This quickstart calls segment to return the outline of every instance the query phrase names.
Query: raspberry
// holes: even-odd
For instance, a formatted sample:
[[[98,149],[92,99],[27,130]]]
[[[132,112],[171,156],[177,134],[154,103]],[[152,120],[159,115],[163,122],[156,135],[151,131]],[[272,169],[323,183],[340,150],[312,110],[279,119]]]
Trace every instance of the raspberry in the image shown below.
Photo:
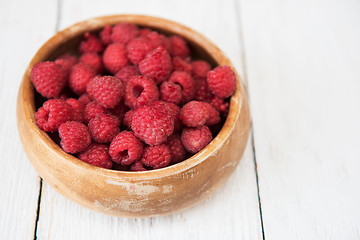
[[[124,87],[121,81],[118,79],[114,77],[110,76],[104,76],[100,77],[97,77],[92,80],[88,85],[86,89],[89,95],[95,99],[99,105],[100,105],[106,108],[114,108],[121,100],[124,94]]]
[[[48,61],[46,62],[40,62],[35,64],[31,71],[31,81],[36,89],[43,97],[48,98],[53,98],[58,97],[63,88],[66,86],[67,80],[67,76],[66,72],[61,65],[59,65],[53,62]]]
[[[212,134],[208,127],[206,126],[201,126],[203,127],[193,128],[184,128],[181,135],[181,140],[186,150],[192,153],[196,153],[203,149],[204,148],[211,142],[212,138]]]
[[[123,119],[125,114],[128,110],[127,105],[126,107],[124,103],[123,102],[122,100],[118,105],[111,109],[108,109],[109,113],[117,117],[118,118],[121,123]]]
[[[131,124],[134,111],[133,110],[129,110],[129,111],[125,113],[123,120],[123,125],[129,128],[131,128]]]
[[[91,136],[94,140],[95,141],[99,143],[107,143],[111,142],[114,137],[120,132],[120,127],[119,129],[120,122],[118,118],[112,115],[106,114],[100,114],[95,117],[95,118],[91,119],[88,125],[90,134]]]
[[[126,84],[133,76],[137,76],[140,75],[139,71],[137,66],[126,66],[121,69],[115,74],[115,77],[122,81],[122,82],[125,86]]]
[[[171,154],[171,162],[169,163],[173,164],[177,163],[183,160],[184,160],[186,152],[186,151],[181,141],[180,135],[178,134],[174,134],[170,136],[165,143],[165,145],[169,147]]]
[[[108,71],[109,70],[113,75],[117,72],[122,68],[128,65],[129,63],[129,59],[128,61],[125,45],[120,43],[115,43],[108,45],[103,54],[103,61],[104,65]]]
[[[169,108],[166,103],[162,103],[155,106],[144,106],[139,108],[135,110],[132,118],[132,122],[131,127],[136,136],[149,145],[158,145],[165,141],[167,137],[171,135],[174,129],[174,119]]]
[[[202,78],[199,78],[195,83],[196,87],[195,100],[206,102],[210,102],[211,100],[214,96],[210,90],[208,89],[208,85],[206,79]]]
[[[165,81],[169,76],[172,70],[172,66],[171,59],[167,51],[162,47],[158,47],[146,55],[146,56],[139,64],[139,70],[141,74],[153,80],[154,80],[155,83],[159,84]]]
[[[88,147],[91,143],[91,137],[87,127],[83,124],[79,122],[74,121],[70,121],[60,125],[59,129],[58,129],[61,140],[60,144],[62,148],[65,152],[74,154],[82,151]]]
[[[62,67],[63,69],[66,73],[67,76],[70,72],[73,66],[69,60],[65,59],[56,59],[54,62]]]
[[[100,39],[103,45],[106,46],[112,43],[112,36],[111,38],[112,32],[112,27],[110,25],[106,25],[100,33],[100,35],[99,33]]]
[[[211,70],[211,66],[207,62],[202,60],[197,60],[199,61],[194,61],[191,63],[192,67],[192,74],[195,80],[196,79],[206,79],[207,75],[207,73]]]
[[[172,57],[173,71],[180,71],[187,72],[189,74],[193,73],[192,72],[192,64],[191,64],[179,57],[174,57],[173,59]]]
[[[221,98],[219,98],[215,96],[215,98],[214,96],[210,102],[210,103],[213,107],[216,110],[224,116],[226,116],[228,114],[229,108],[229,103],[225,101]]]
[[[170,36],[171,48],[171,56],[174,57],[178,56],[184,59],[190,56],[190,51],[187,45],[187,43],[182,37],[178,36],[172,36],[171,38]]]
[[[204,102],[201,103],[208,109],[209,117],[206,122],[205,124],[209,126],[212,125],[214,125],[220,122],[220,119],[219,112],[212,107],[211,104]]]
[[[208,72],[207,79],[208,86],[210,90],[211,90],[213,94],[220,98],[225,98],[230,97],[233,93],[236,87],[236,78],[235,74],[231,69],[229,66],[220,66],[213,69],[214,70]]]
[[[77,62],[78,64],[78,60],[77,57],[74,56],[70,54],[66,53],[64,54],[63,54],[56,59],[58,60],[62,59],[64,60],[68,60],[71,64],[72,66],[76,64]]]
[[[204,125],[208,121],[209,117],[209,111],[207,107],[202,103],[204,102],[195,101],[191,101],[184,105],[181,109],[180,114],[180,118],[183,124],[184,124],[189,127],[200,127]]]
[[[76,121],[81,122],[85,122],[84,112],[85,106],[83,103],[78,100],[74,98],[70,98],[66,99],[66,104],[67,102],[70,106],[71,105],[73,112],[73,120]]]
[[[176,71],[172,73],[169,79],[169,81],[180,84],[182,88],[183,102],[188,102],[194,98],[195,94],[195,85],[194,81],[190,75],[188,73],[180,71]]]
[[[86,105],[85,108],[84,112],[85,122],[88,123],[91,119],[96,117],[99,113],[100,114],[106,113],[106,112],[105,108],[104,108],[98,104],[94,101]]]
[[[138,36],[139,32],[138,28],[136,25],[129,23],[122,23],[115,25],[112,29],[112,36],[111,34],[112,40],[113,42],[118,43],[126,44],[136,37]]]
[[[79,52],[82,53],[90,52],[93,53],[100,53],[103,51],[103,47],[101,41],[94,35],[88,32],[87,31],[84,35],[84,37],[85,39],[80,43],[79,48]]]
[[[149,146],[144,149],[144,151],[143,155],[141,159],[141,162],[147,166],[151,167],[155,169],[161,168],[169,165],[171,160],[171,155],[170,150],[166,145],[162,144],[161,145],[153,146]]]
[[[131,166],[131,171],[146,171],[146,169],[144,167],[142,162],[140,161],[135,161]]]
[[[50,99],[44,103],[42,107],[41,106],[35,114],[36,122],[36,123],[39,127],[41,129],[47,132],[52,132],[58,130],[59,126],[64,123],[68,121],[71,121],[73,117],[73,111],[71,106],[63,100],[57,99]]]
[[[180,107],[172,103],[167,103],[167,105],[169,108],[174,119],[174,132],[176,132],[180,131],[182,127],[182,123],[180,119]],[[155,104],[157,103],[156,101]]]
[[[169,81],[166,81],[162,83],[160,87],[160,96],[161,100],[166,102],[173,103],[177,105],[179,105],[182,101],[183,98],[182,93],[182,89],[180,85],[174,83]]]
[[[139,36],[143,37],[147,37],[152,31],[151,29],[147,28],[142,28],[144,29],[140,29],[139,32]]]
[[[90,66],[94,69],[97,74],[101,73],[104,71],[104,67],[102,61],[102,59],[98,54],[94,53],[84,53],[80,58],[80,62],[84,63]]]
[[[69,76],[69,86],[72,91],[78,95],[80,95],[84,93],[85,92],[87,83],[96,75],[96,73],[93,69],[93,68],[86,64],[79,62],[81,63],[76,64],[72,69]]]
[[[86,93],[82,94],[78,99],[79,103],[80,101],[85,107],[88,103],[92,102],[92,98]]]
[[[129,165],[133,163],[134,161],[139,160],[142,154],[143,150],[143,145],[133,133],[134,132],[126,131],[122,131],[113,139],[110,145],[109,152],[110,156],[111,156],[113,161],[117,163],[121,163],[123,165]]]
[[[95,166],[96,166],[109,169],[111,168],[113,164],[111,160],[111,158],[108,152],[109,148],[108,146],[101,144],[96,143],[92,143],[90,146],[78,155],[78,158],[85,162],[86,162]]]
[[[146,38],[142,37],[139,37],[132,40],[128,43],[126,47],[128,56],[128,58],[133,64],[138,65],[140,61],[142,61],[149,52],[153,50],[153,46],[150,40]]]
[[[146,37],[151,40],[152,45],[155,49],[156,48],[160,46],[161,46],[167,50],[169,53],[171,50],[171,44],[169,39],[165,36],[155,31],[152,31],[148,33]]]
[[[126,83],[124,101],[127,106],[133,109],[152,103],[154,101],[159,99],[159,92],[157,87],[155,83],[151,80],[145,77],[141,76],[138,76],[131,78],[127,84]]]

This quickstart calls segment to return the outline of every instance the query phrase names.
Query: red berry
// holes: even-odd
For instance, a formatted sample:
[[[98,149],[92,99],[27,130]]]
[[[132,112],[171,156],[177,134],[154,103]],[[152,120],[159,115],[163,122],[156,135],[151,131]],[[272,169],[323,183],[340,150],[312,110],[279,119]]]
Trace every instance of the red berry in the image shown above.
[[[171,56],[174,57],[178,56],[179,57],[184,58],[182,59],[189,57],[190,55],[190,51],[187,45],[187,43],[182,37],[178,36],[172,36],[171,38],[170,36],[171,48]]]
[[[78,155],[78,158],[83,161],[93,165],[96,166],[109,169],[111,168],[113,164],[111,160],[111,158],[108,152],[109,151],[109,147],[105,145],[96,143],[92,143],[90,146]]]
[[[88,103],[92,102],[92,98],[86,93],[82,94],[78,99],[80,103],[81,102],[85,107]]]
[[[194,61],[191,63],[192,67],[192,75],[194,78],[195,79],[206,79],[207,75],[207,73],[211,70],[211,66],[207,62],[202,60],[197,60],[199,61]]]
[[[160,87],[160,99],[163,101],[176,104],[177,105],[179,105],[182,101],[183,97],[182,94],[182,90],[181,86],[175,83],[168,81],[166,81],[162,83]]]
[[[157,47],[161,46],[167,50],[170,54],[171,48],[171,44],[169,39],[165,36],[155,31],[150,31],[146,36],[151,42],[153,46],[153,48],[157,48]]]
[[[174,119],[174,132],[179,132],[182,128],[182,123],[180,119],[180,107],[172,103],[167,103],[167,105],[169,108],[172,115]],[[154,103],[161,103],[161,101],[157,102]]]
[[[100,33],[100,35],[99,33],[100,39],[103,45],[106,46],[112,43],[112,36],[111,38],[112,32],[112,27],[110,25],[106,25]]]
[[[62,90],[66,86],[67,80],[67,74],[63,67],[53,62],[48,61],[46,62],[40,62],[34,65],[31,71],[31,81],[36,89],[43,97],[48,98],[53,98],[58,97]]]
[[[192,72],[192,64],[189,63],[183,59],[179,57],[173,57],[172,60],[173,67],[173,71],[180,71],[187,72],[189,74],[193,73]],[[206,75],[205,76],[206,78]]]
[[[79,62],[81,63],[76,64],[72,69],[69,76],[69,86],[72,91],[78,95],[80,95],[84,93],[85,92],[87,83],[96,75],[96,73],[93,68],[86,64]]]
[[[118,105],[111,109],[108,109],[108,112],[113,115],[117,117],[118,118],[120,122],[122,122],[125,114],[129,109],[128,108],[123,102],[122,100]]]
[[[84,112],[85,122],[88,123],[91,119],[96,117],[97,115],[101,114],[106,113],[106,109],[98,104],[97,102],[93,101],[86,105],[85,108]]]
[[[88,147],[91,143],[91,137],[87,127],[83,124],[79,122],[73,121],[72,121],[61,124],[58,131],[59,131],[59,135],[61,139],[60,146],[61,144],[62,149],[66,152],[74,154],[82,151]]]
[[[152,79],[155,83],[159,84],[165,81],[169,76],[172,70],[172,66],[171,59],[167,51],[162,47],[158,47],[146,55],[146,56],[139,64],[139,70],[141,74],[148,78]]]
[[[181,109],[180,114],[180,118],[183,124],[189,127],[200,127],[204,125],[208,121],[209,117],[209,111],[207,107],[205,106],[203,102],[195,101],[191,101],[184,105]]]
[[[129,23],[119,23],[112,28],[112,41],[115,43],[119,43],[126,44],[138,36],[139,32],[138,28],[136,25]]]
[[[206,79],[207,78],[199,78],[201,79],[197,79],[195,83],[196,87],[195,99],[199,101],[208,102],[212,101],[211,100],[214,96],[210,90],[208,89],[208,85]]]
[[[183,101],[184,103],[188,102],[194,98],[195,94],[195,85],[194,81],[190,75],[188,73],[179,71],[176,71],[172,73],[169,79],[170,82],[176,83],[181,85],[182,89]]]
[[[101,56],[95,53],[84,53],[80,58],[80,62],[84,63],[88,65],[94,69],[97,74],[101,73],[104,71],[104,67],[103,65]]]
[[[143,145],[133,133],[134,132],[126,131],[122,131],[113,139],[110,145],[109,152],[110,156],[111,156],[113,161],[117,163],[121,163],[123,165],[129,165],[136,161],[137,160],[139,160],[142,154],[143,150]]]
[[[133,64],[138,65],[145,57],[149,52],[153,50],[153,46],[151,42],[148,38],[140,37],[139,37],[132,40],[128,43],[126,47],[128,56],[128,58]]]
[[[131,169],[129,170],[134,171],[146,171],[146,169],[144,167],[142,162],[140,161],[136,161],[131,165]]]
[[[123,125],[129,128],[131,128],[132,119],[134,111],[133,110],[129,110],[129,111],[125,113],[123,120]]]
[[[216,110],[224,116],[227,116],[229,109],[229,103],[224,100],[225,99],[219,98],[215,96],[215,98],[214,96],[210,102],[210,103],[213,107]]]
[[[64,60],[68,60],[71,64],[72,66],[76,64],[77,62],[78,64],[78,60],[77,57],[74,56],[70,54],[66,53],[64,54],[63,54],[57,58],[57,60],[64,59]]]
[[[171,155],[170,150],[166,145],[162,144],[161,145],[153,146],[149,146],[144,149],[144,151],[143,155],[141,159],[141,162],[147,166],[151,167],[155,169],[161,168],[169,165],[171,160]]]
[[[145,77],[141,76],[137,76],[131,78],[126,85],[125,90],[125,92],[124,101],[127,106],[133,109],[152,103],[154,101],[159,99],[159,92],[155,82]]]
[[[115,75],[115,77],[122,81],[122,82],[125,86],[126,84],[132,77],[140,75],[139,71],[137,66],[136,66],[130,65],[132,66],[126,66],[119,70]]]
[[[150,34],[152,31],[152,30],[148,28],[142,28],[144,29],[140,29],[139,32],[139,36],[143,37],[147,37],[149,33]]]
[[[84,112],[85,106],[85,105],[78,100],[74,98],[68,98],[67,100],[66,98],[66,103],[67,103],[72,106],[73,112],[73,120],[76,121],[81,122],[85,122]]]
[[[120,70],[122,68],[128,65],[129,61],[127,57],[127,52],[124,44],[120,43],[115,43],[108,45],[108,46],[105,50],[103,56],[103,63],[107,70],[114,74]]]
[[[226,98],[231,96],[235,90],[236,86],[236,78],[235,74],[229,66],[220,66],[213,69],[214,70],[208,72],[207,79],[208,86],[210,90],[215,95],[220,98]]]
[[[171,162],[169,163],[173,164],[177,163],[185,159],[186,150],[185,149],[181,141],[180,135],[178,134],[174,134],[170,136],[165,143],[165,145],[169,147],[171,155]]]
[[[219,112],[212,107],[211,104],[204,102],[202,102],[204,106],[208,109],[209,117],[206,122],[205,124],[209,126],[212,125],[214,125],[220,122],[220,119]]]
[[[71,106],[63,100],[59,99],[51,99],[45,102],[44,102],[43,106],[39,108],[37,112],[35,113],[36,123],[39,127],[41,129],[47,132],[52,132],[58,130],[59,126],[64,123],[73,119],[73,111]]]
[[[114,77],[110,76],[104,76],[100,77],[97,77],[92,80],[88,85],[86,89],[89,95],[95,99],[99,105],[100,105],[106,108],[114,108],[121,101],[124,94],[124,87],[121,81],[118,79]]]
[[[73,66],[69,60],[65,59],[56,59],[54,62],[58,65],[59,65],[63,68],[67,75],[69,74]]]
[[[120,127],[119,129],[120,122],[118,118],[112,115],[104,114],[100,114],[95,117],[95,118],[91,119],[88,125],[90,134],[94,141],[101,143],[107,143],[111,142],[114,137],[120,132]]]
[[[94,35],[88,32],[87,31],[84,35],[84,37],[85,39],[80,43],[79,48],[79,52],[82,53],[90,52],[93,53],[101,53],[103,50],[103,46],[100,40]]]
[[[186,150],[192,153],[196,153],[203,149],[204,148],[211,142],[212,138],[212,134],[208,127],[206,126],[201,126],[203,127],[195,128],[184,128],[181,135],[181,140]]]

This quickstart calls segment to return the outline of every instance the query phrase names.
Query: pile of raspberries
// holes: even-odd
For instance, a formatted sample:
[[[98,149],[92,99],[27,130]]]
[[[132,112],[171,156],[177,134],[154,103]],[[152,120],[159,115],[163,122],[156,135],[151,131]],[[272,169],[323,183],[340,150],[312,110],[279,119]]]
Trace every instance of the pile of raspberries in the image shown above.
[[[219,66],[212,69],[209,63],[203,60],[192,60],[189,46],[185,39],[177,35],[167,36],[148,28],[141,28],[131,23],[121,23],[114,26],[107,25],[98,33],[85,32],[83,40],[79,44],[77,56],[66,53],[51,61],[38,62],[31,70],[31,81],[43,100],[35,115],[37,125],[43,130],[49,133],[65,152],[72,154],[85,162],[100,167],[117,170],[141,171],[161,168],[180,162],[201,150],[209,144],[217,131],[221,128],[229,108],[229,99],[236,87],[236,76],[229,66]]]

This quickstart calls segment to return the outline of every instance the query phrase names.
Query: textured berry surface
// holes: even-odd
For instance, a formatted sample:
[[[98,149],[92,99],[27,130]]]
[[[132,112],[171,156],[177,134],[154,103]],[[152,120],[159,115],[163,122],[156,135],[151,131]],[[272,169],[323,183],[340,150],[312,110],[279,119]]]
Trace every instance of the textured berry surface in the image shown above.
[[[149,52],[153,50],[153,46],[151,42],[148,38],[140,37],[139,37],[132,40],[128,43],[126,47],[128,56],[128,58],[133,64],[138,65],[140,61],[142,61]]]
[[[180,135],[176,134],[172,134],[165,143],[165,145],[169,147],[171,155],[171,162],[169,163],[173,164],[177,163],[183,160],[184,160],[186,152],[186,151],[181,141]]]
[[[174,129],[174,119],[169,108],[166,103],[161,104],[157,104],[156,106],[144,106],[139,108],[135,110],[132,118],[132,122],[131,127],[136,136],[149,145],[156,145],[160,144],[165,141],[167,137],[171,135]]]
[[[91,102],[85,106],[84,114],[85,122],[88,123],[91,119],[96,117],[97,115],[101,114],[106,113],[106,109],[94,101],[92,102]]]
[[[123,120],[123,125],[129,128],[131,128],[132,119],[134,111],[133,110],[129,110],[129,111],[125,113]]]
[[[219,113],[216,109],[211,106],[211,104],[204,102],[201,103],[208,109],[209,116],[205,124],[209,126],[212,125],[214,125],[220,122],[220,118]]]
[[[123,165],[129,165],[136,161],[140,159],[143,151],[143,145],[139,139],[135,136],[133,132],[127,131],[122,131],[114,138],[110,145],[109,152],[110,156],[111,156],[113,161],[117,163],[119,163]]]
[[[70,60],[64,59],[56,59],[54,62],[58,65],[60,65],[64,70],[67,75],[69,74],[73,66],[73,65]]]
[[[84,37],[85,39],[80,43],[79,48],[79,52],[82,53],[90,52],[95,53],[101,53],[103,50],[103,46],[100,40],[94,35],[88,32],[87,31],[84,35]]]
[[[141,162],[147,166],[152,167],[150,168],[156,169],[164,167],[169,165],[171,160],[171,155],[170,150],[167,145],[162,144],[161,145],[153,146],[149,146],[144,149],[144,151],[143,155],[141,159]]]
[[[57,58],[58,60],[62,59],[67,60],[71,63],[72,66],[76,64],[77,62],[78,64],[78,60],[76,56],[66,53],[64,54],[63,54]]]
[[[116,43],[119,43],[126,44],[138,36],[139,32],[138,28],[136,25],[129,23],[122,23],[115,25],[112,29],[112,41]]]
[[[158,47],[146,55],[146,56],[139,64],[139,70],[141,74],[153,80],[155,83],[159,84],[165,81],[169,76],[172,70],[172,64],[171,59],[167,51],[167,50],[162,47]]]
[[[135,161],[131,166],[130,170],[133,171],[146,171],[146,169],[144,167],[142,162],[140,161]]]
[[[76,64],[72,69],[69,76],[69,86],[72,91],[78,95],[80,95],[84,93],[85,92],[87,83],[96,75],[96,73],[94,69],[88,65],[80,62],[81,63]]]
[[[60,125],[59,130],[59,135],[61,139],[60,146],[61,144],[62,149],[66,152],[74,154],[82,151],[86,149],[91,143],[91,137],[87,127],[83,124],[79,122],[75,121],[70,121]]]
[[[121,81],[118,79],[114,77],[110,76],[105,76],[101,77],[97,77],[92,80],[88,85],[86,89],[89,95],[95,99],[99,105],[100,105],[106,108],[114,108],[121,101],[124,94],[124,87]]]
[[[53,98],[58,97],[62,90],[66,86],[67,80],[67,74],[63,67],[53,62],[48,61],[46,62],[40,62],[35,64],[31,71],[31,81],[36,89],[43,97],[48,98]]]
[[[106,46],[112,43],[112,36],[111,38],[112,32],[112,27],[110,25],[106,25],[100,33],[99,35],[100,37],[101,43],[102,41],[103,46]]]
[[[62,124],[73,119],[73,111],[71,105],[70,105],[63,100],[59,99],[50,99],[44,103],[42,107],[41,106],[35,114],[36,122],[36,123],[39,127],[41,129],[47,132],[52,132],[57,130],[61,124]]]
[[[195,79],[206,79],[207,75],[207,73],[211,70],[211,66],[206,61],[200,60],[196,60],[198,61],[194,61],[191,63],[192,67],[192,74]]]
[[[208,108],[203,102],[195,101],[191,101],[184,105],[181,109],[180,114],[180,118],[183,124],[189,127],[199,127],[205,125],[209,118],[209,112]]]
[[[216,97],[213,97],[210,103],[213,107],[216,110],[224,116],[226,116],[228,114],[229,108],[229,103],[224,100],[224,99]]]
[[[187,58],[189,55],[190,57],[190,51],[187,45],[187,43],[182,37],[178,36],[172,36],[171,38],[170,36],[171,48],[171,56],[175,57],[177,56],[183,58]]]
[[[229,66],[220,66],[213,69],[214,70],[208,72],[207,79],[208,86],[210,90],[215,95],[220,98],[226,98],[231,96],[235,90],[236,86],[236,77],[234,73]]]
[[[129,109],[128,108],[123,102],[122,100],[118,105],[111,109],[108,109],[108,112],[113,115],[117,117],[118,118],[120,122],[122,122],[125,114]]]
[[[84,63],[92,67],[97,74],[99,74],[103,72],[104,70],[104,68],[101,56],[95,53],[85,53],[79,58],[80,62]]]
[[[85,107],[88,103],[92,102],[92,98],[86,93],[82,94],[78,99],[80,103],[81,102]]]
[[[124,44],[120,43],[114,43],[109,45],[108,45],[104,52],[103,57],[103,61],[105,68],[113,74],[117,72],[122,68],[128,65],[129,61],[127,57],[127,52]]]
[[[188,73],[180,71],[176,71],[172,73],[168,81],[179,84],[182,88],[183,102],[188,102],[194,98],[196,89],[195,88],[195,84],[193,79]]]
[[[115,75],[115,77],[122,81],[123,84],[125,85],[132,77],[140,75],[139,71],[137,66],[129,65],[131,66],[126,66],[119,70]]]
[[[206,126],[201,126],[203,127],[195,128],[184,128],[181,135],[181,140],[183,144],[187,151],[191,153],[196,153],[203,149],[204,148],[211,142],[212,138],[212,134],[208,127]]]
[[[155,82],[145,77],[141,76],[138,76],[131,78],[126,85],[125,89],[125,93],[124,100],[125,104],[132,109],[136,109],[137,108],[151,103],[159,99],[159,92]]]
[[[179,132],[182,128],[183,125],[180,119],[180,107],[172,103],[167,103],[168,108],[169,107],[172,117],[173,115],[174,121],[174,132]],[[157,102],[160,103],[162,102]]]
[[[109,151],[109,147],[105,145],[96,143],[92,143],[90,146],[78,155],[78,158],[85,162],[86,162],[95,166],[96,166],[109,169],[111,168],[113,164],[111,160],[111,158],[108,152]]]
[[[68,98],[67,100],[66,98],[66,103],[67,103],[72,106],[73,112],[73,120],[76,121],[81,122],[85,122],[84,112],[85,106],[83,103],[78,100],[74,98]]]
[[[196,87],[195,99],[199,101],[210,102],[214,96],[210,90],[208,89],[208,85],[206,79],[207,78],[200,78],[202,79],[197,79],[195,83]]]
[[[182,101],[183,97],[182,96],[182,90],[181,86],[175,83],[168,81],[166,81],[162,83],[160,87],[160,99],[163,101],[176,104],[177,105],[179,105]]]
[[[91,119],[88,125],[89,130],[90,134],[94,141],[95,141],[99,143],[110,143],[115,136],[120,132],[120,122],[118,118],[112,115],[106,114],[101,114],[94,117],[96,118]]]
[[[183,59],[179,57],[173,57],[172,60],[173,67],[173,71],[181,71],[189,73],[187,74],[192,74],[192,64],[189,63]],[[206,78],[206,75],[205,76]]]

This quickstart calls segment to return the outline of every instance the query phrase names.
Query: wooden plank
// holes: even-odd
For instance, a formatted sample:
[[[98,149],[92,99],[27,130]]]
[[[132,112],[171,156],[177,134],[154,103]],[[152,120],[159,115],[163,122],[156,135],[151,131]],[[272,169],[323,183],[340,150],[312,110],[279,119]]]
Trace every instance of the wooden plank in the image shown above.
[[[358,145],[360,141],[360,44],[360,3],[356,1],[270,1],[254,1],[240,0],[241,13],[243,21],[244,39],[250,99],[253,118],[254,133],[265,238],[270,239],[359,239],[360,207],[360,191],[358,185],[360,181],[360,149]]]
[[[43,190],[40,219],[39,218],[38,235],[39,239],[76,239],[81,238],[86,239],[90,238],[115,239],[121,238],[126,239],[244,239],[261,239],[261,231],[254,164],[251,145],[249,144],[245,154],[237,169],[225,186],[204,202],[193,208],[180,213],[169,216],[144,219],[127,219],[107,216],[90,211],[79,206],[62,197],[45,183]],[[117,1],[104,1],[100,4],[96,1],[66,1],[62,2],[62,11],[60,24],[61,28],[68,26],[77,21],[91,17],[109,14],[132,13],[154,15],[174,20],[187,25],[199,31],[211,39],[230,57],[237,69],[242,70],[240,37],[234,1],[220,3],[216,1],[183,1],[179,2],[157,1],[129,1],[125,3]]]
[[[34,228],[38,203],[39,185],[40,179],[35,171],[31,166],[22,149],[16,128],[16,101],[18,88],[27,65],[36,51],[44,41],[54,33],[55,25],[56,1],[18,1],[0,1],[0,30],[1,34],[0,41],[0,108],[2,112],[0,119],[0,144],[1,160],[0,175],[2,180],[0,182],[1,195],[0,200],[0,239],[32,239],[34,235]],[[41,4],[41,8],[37,7]]]

